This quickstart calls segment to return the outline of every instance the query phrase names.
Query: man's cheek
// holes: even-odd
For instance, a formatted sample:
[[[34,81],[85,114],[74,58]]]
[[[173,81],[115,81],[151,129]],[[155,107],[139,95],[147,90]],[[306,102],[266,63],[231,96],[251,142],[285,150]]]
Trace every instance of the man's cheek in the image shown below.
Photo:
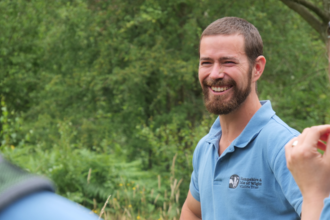
[[[203,79],[200,73],[199,75],[198,78],[199,76],[199,81],[202,88],[203,88]]]

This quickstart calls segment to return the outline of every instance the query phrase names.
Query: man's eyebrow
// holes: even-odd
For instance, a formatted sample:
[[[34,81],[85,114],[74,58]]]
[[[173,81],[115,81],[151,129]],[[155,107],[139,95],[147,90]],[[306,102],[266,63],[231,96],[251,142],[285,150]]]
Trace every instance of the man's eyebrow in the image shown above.
[[[239,60],[235,57],[222,57],[218,60],[220,61],[233,60],[237,61]],[[207,60],[214,60],[212,58],[208,57],[202,57],[201,56],[200,61]]]
[[[235,57],[222,57],[218,60],[220,61],[233,60],[237,61],[239,60]]]
[[[201,62],[203,60],[213,60],[211,58],[207,57],[202,57],[200,58]]]

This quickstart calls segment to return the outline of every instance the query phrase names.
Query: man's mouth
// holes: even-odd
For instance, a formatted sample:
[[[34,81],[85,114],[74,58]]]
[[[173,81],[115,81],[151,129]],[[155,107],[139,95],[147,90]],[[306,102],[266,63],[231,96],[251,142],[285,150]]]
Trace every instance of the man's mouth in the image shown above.
[[[223,92],[231,88],[233,86],[212,86],[210,87],[212,91],[217,92]]]

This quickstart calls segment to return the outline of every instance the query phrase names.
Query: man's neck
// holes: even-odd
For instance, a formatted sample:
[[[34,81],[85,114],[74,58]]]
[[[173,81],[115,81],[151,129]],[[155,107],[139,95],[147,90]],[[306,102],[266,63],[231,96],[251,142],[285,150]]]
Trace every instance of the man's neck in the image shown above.
[[[261,105],[258,98],[256,94],[250,94],[247,98],[241,105],[238,109],[228,114],[224,115],[220,115],[220,122],[222,131],[222,135],[219,144],[219,155],[221,155],[228,147],[231,143],[233,141],[239,136],[253,116],[259,109]]]

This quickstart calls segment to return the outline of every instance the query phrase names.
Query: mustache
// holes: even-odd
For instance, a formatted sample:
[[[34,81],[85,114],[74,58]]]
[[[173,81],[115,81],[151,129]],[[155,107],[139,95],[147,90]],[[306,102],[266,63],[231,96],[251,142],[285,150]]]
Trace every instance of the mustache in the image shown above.
[[[203,85],[206,86],[210,86],[208,87],[215,86],[229,86],[227,85],[235,86],[236,84],[236,82],[234,80],[230,79],[216,79],[216,80],[209,78],[207,78],[203,80]]]

